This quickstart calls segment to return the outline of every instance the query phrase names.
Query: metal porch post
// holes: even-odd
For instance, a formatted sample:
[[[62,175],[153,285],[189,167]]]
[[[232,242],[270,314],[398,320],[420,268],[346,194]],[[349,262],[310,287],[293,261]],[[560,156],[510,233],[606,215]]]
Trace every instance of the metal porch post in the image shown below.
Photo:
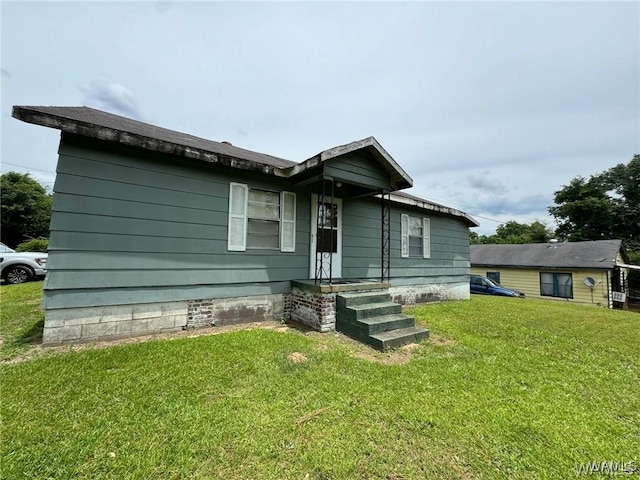
[[[381,195],[381,283],[383,283],[390,280],[390,224],[391,220],[390,197],[390,191],[383,191]]]

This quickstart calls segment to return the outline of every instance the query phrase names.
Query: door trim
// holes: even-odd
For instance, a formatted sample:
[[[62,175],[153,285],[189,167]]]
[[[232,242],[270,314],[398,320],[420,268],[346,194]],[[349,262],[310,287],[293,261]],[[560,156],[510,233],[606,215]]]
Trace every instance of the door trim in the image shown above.
[[[343,212],[342,203],[342,199],[334,197],[333,202],[337,207],[337,222],[336,230],[337,234],[336,249],[336,253],[330,254],[333,256],[332,261],[332,278],[342,278],[342,216]],[[311,194],[311,210],[310,241],[310,279],[316,279],[316,271],[315,273],[317,255],[322,253],[316,252],[317,234],[318,194]]]

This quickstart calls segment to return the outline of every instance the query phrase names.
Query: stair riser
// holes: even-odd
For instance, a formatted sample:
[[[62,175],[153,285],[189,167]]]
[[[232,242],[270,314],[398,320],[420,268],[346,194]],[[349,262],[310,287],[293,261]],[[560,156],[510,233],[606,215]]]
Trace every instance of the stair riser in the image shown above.
[[[407,335],[387,340],[381,341],[372,337],[368,337],[365,341],[372,346],[380,350],[385,351],[390,349],[397,348],[410,343],[418,343],[423,340],[429,337],[429,332],[422,332],[415,334]]]
[[[382,323],[375,324],[371,325],[366,325],[368,328],[368,332],[370,335],[372,334],[404,328],[416,325],[413,317],[406,317],[408,318],[399,319]]]
[[[356,340],[360,341],[364,343],[369,343],[370,335],[367,330],[362,324],[357,324],[349,322],[337,321],[336,324],[336,330]]]
[[[414,326],[415,324],[413,317],[405,317],[386,321],[388,322],[369,324],[359,321],[350,322],[343,319],[337,319],[336,329],[339,323],[348,323],[359,330],[364,332],[368,335]]]
[[[373,293],[364,295],[361,296],[345,297],[338,295],[336,298],[338,308],[351,306],[368,304],[375,303],[382,303],[391,301],[391,295],[387,293]]]
[[[360,319],[370,318],[387,315],[402,313],[402,306],[398,304],[394,304],[383,307],[379,307],[355,310],[350,308],[348,308],[343,311],[339,311],[339,315],[348,321],[354,322]]]

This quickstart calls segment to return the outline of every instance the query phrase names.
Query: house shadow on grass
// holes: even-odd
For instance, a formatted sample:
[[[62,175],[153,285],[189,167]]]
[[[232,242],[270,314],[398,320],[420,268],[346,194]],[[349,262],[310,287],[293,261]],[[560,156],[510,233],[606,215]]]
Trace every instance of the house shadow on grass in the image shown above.
[[[35,345],[42,344],[44,323],[44,317],[42,319],[33,324],[30,329],[25,332],[21,335],[16,337],[14,341],[15,345]]]

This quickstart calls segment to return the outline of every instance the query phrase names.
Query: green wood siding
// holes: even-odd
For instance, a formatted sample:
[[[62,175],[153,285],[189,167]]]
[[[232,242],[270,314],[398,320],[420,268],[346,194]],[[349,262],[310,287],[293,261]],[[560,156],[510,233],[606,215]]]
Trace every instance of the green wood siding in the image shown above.
[[[227,251],[228,190],[230,181],[246,183],[251,187],[292,191],[291,186],[282,180],[223,168],[203,168],[184,161],[171,161],[165,156],[113,147],[105,143],[65,136],[61,145],[56,179],[49,251],[48,273],[45,285],[46,308],[107,305],[233,296],[235,291],[242,295],[282,293],[283,285],[293,278],[306,278],[308,274],[309,195],[302,192],[298,196],[296,253],[283,253],[278,250]]]
[[[361,152],[353,153],[327,161],[324,166],[324,176],[333,177],[336,181],[340,181],[370,188],[387,189],[391,187],[389,174],[373,160],[369,158],[366,154]]]
[[[460,276],[468,275],[470,264],[468,226],[452,217],[393,204],[391,211],[391,271],[392,283],[396,283],[401,279],[411,278],[418,279],[419,283],[424,283],[424,278],[445,277],[453,277],[457,283],[461,281]],[[380,236],[381,222],[381,208],[379,199],[345,200],[343,212],[343,256],[342,261],[344,278],[379,278],[381,273],[381,240]],[[431,258],[401,258],[401,230],[400,217],[403,213],[431,219]]]

